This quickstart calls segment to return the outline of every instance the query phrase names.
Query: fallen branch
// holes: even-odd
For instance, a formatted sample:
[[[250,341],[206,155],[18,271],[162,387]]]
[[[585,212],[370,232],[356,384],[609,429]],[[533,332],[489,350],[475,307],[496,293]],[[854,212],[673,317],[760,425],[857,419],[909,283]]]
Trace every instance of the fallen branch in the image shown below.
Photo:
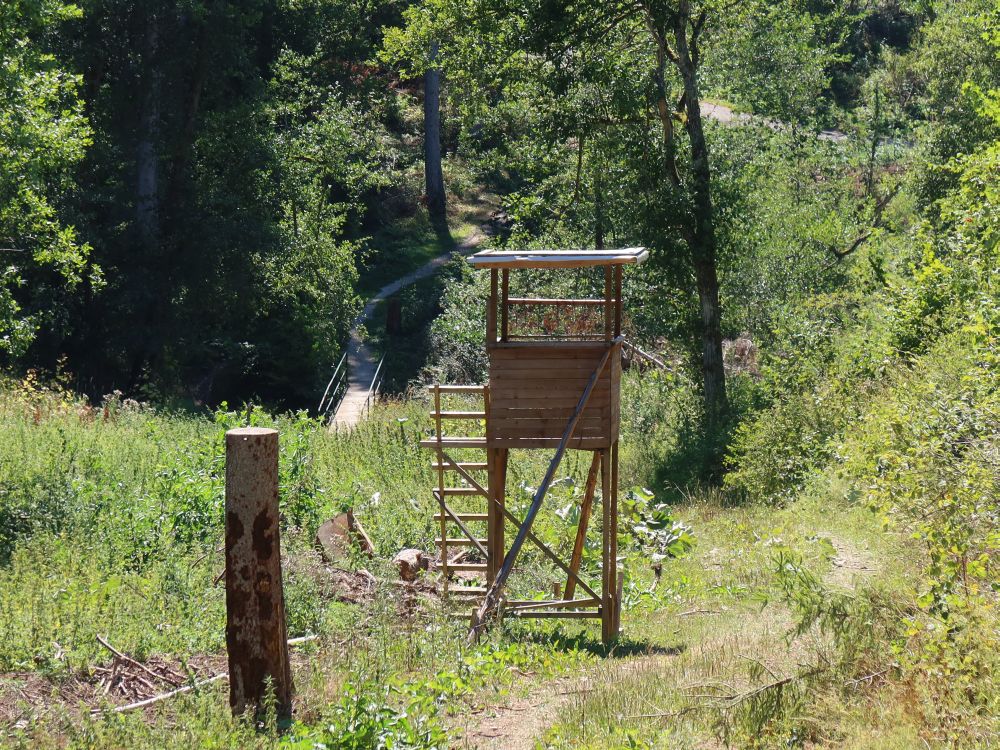
[[[793,675],[779,679],[744,692],[725,695],[697,694],[688,694],[687,698],[704,699],[716,702],[708,707],[726,710],[731,709],[768,691],[782,688],[792,683],[814,676],[824,670],[814,669],[800,675]]]
[[[863,683],[870,685],[877,679],[887,674],[890,668],[887,668],[882,670],[859,678],[847,680],[845,685],[849,686],[856,687]]]
[[[166,682],[173,685],[179,684],[175,679],[162,675],[158,674],[131,657],[119,651],[115,648],[104,638],[97,633],[95,636],[98,643],[111,652],[116,657],[124,662],[140,669],[157,680]]]
[[[116,713],[120,713],[146,707],[175,696],[192,691],[203,686],[229,677],[228,672],[218,674],[206,679],[198,681],[190,685],[184,686],[171,691],[154,696],[150,698],[110,709],[92,709],[91,714],[98,715],[107,712]]]
[[[675,718],[681,716],[694,710],[698,707],[694,706],[688,706],[674,711],[668,711],[643,714],[637,714],[620,716],[624,719],[643,719],[666,718]]]
[[[224,672],[169,691],[151,697],[143,700],[109,709],[96,708],[91,710],[91,715],[99,715],[106,712],[119,713],[146,707],[162,701],[229,677],[228,672]],[[170,681],[163,677],[153,672],[140,663],[118,651],[98,634],[97,640],[117,657],[126,662],[140,668],[159,680]],[[288,639],[288,646],[294,646],[318,640],[320,636],[314,634]],[[151,688],[153,687],[141,678],[136,678]]]
[[[721,613],[721,610],[698,609],[695,609],[679,613],[678,613],[677,617],[683,617],[695,615],[700,614],[717,614]]]

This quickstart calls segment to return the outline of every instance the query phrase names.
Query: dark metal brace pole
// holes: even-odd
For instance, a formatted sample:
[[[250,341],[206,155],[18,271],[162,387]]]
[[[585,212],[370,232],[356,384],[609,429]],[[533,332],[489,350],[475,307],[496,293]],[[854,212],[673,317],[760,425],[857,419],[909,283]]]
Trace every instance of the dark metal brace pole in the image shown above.
[[[614,349],[622,345],[623,337],[619,336],[612,340],[595,370],[578,402],[575,412],[569,421],[552,460],[541,483],[537,489],[527,513],[494,581],[486,593],[483,604],[474,615],[468,638],[469,642],[475,641],[484,624],[495,615],[499,605],[499,597],[538,512],[580,418],[590,398],[592,392]]]

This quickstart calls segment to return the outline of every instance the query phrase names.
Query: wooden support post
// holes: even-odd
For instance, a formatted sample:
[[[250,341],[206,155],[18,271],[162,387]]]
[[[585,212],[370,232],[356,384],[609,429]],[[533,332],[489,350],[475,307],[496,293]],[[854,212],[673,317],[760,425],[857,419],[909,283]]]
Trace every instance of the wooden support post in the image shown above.
[[[617,562],[618,510],[618,481],[619,459],[618,440],[612,444],[610,455],[611,464],[610,471],[610,493],[607,500],[610,518],[609,541],[609,552],[611,563],[611,570],[613,589],[611,631],[611,640],[617,639],[620,631],[620,618],[621,596],[623,581],[623,575],[618,572]]]
[[[614,334],[616,337],[621,335],[622,329],[623,302],[622,299],[622,266],[615,266],[614,273],[615,318],[614,327]]]
[[[613,320],[613,308],[614,304],[612,298],[612,278],[613,274],[611,266],[605,266],[604,313],[604,336],[605,340],[610,342],[612,340]]]
[[[508,341],[509,331],[509,269],[503,269],[501,273],[501,320],[500,339],[504,342]]]
[[[594,451],[593,457],[586,483],[577,532],[570,563],[570,569],[574,574],[578,574],[582,560],[582,555],[594,497],[600,464],[600,452]],[[565,599],[572,599],[575,593],[576,581],[573,575],[568,575],[565,589]]]
[[[487,501],[487,548],[488,552],[486,574],[486,583],[488,587],[495,578],[498,566],[495,544],[498,523],[502,523],[502,518],[498,520],[498,513],[496,507],[495,494],[497,490],[497,476],[498,450],[494,448],[487,448],[487,471],[488,483],[487,488],[488,492]]]
[[[492,585],[499,571],[503,561],[505,552],[505,520],[504,516],[506,476],[508,449],[490,449],[492,466],[489,472],[488,527],[488,533],[490,557],[487,573],[487,585]]]
[[[273,687],[279,720],[287,720],[291,717],[293,688],[288,652],[280,552],[278,492],[278,432],[272,429],[242,428],[228,431],[226,437],[225,534],[227,627],[226,634],[230,681],[230,704],[234,714],[241,714],[250,706],[262,711],[269,678]]]
[[[617,565],[611,554],[611,487],[611,451],[604,447],[601,451],[601,596],[601,639],[607,644],[614,640],[614,598],[615,576]]]
[[[487,347],[491,347],[495,345],[497,341],[497,318],[498,296],[498,271],[495,269],[491,269],[490,276],[490,282],[491,280],[489,303],[488,303],[486,324],[486,343]]]
[[[435,384],[434,391],[435,428],[437,447],[436,453],[438,469],[438,479],[439,501],[444,506],[444,498],[445,480],[444,476],[445,456],[442,443],[443,438],[442,431],[442,409],[440,384]],[[447,596],[449,586],[448,551],[447,514],[442,506],[441,512],[440,529],[441,544],[440,549],[440,566],[442,573],[442,593]]]

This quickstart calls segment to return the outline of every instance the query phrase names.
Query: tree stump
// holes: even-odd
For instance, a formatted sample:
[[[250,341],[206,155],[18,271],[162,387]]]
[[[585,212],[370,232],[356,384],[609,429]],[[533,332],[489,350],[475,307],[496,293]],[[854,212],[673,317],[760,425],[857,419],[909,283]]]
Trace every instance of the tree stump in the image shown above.
[[[278,432],[272,429],[240,428],[226,433],[225,533],[227,626],[226,633],[230,680],[230,704],[234,715],[242,714],[250,705],[259,713],[263,707],[269,677],[273,688],[278,718],[284,720],[291,717],[293,687],[289,663],[280,554],[278,496]]]

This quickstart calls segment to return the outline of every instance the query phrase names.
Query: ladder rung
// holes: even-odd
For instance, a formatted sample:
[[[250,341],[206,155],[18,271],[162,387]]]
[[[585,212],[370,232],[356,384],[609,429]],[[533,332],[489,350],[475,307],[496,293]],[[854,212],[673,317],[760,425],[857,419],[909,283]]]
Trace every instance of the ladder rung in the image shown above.
[[[488,513],[456,513],[457,518],[462,521],[488,521]],[[436,513],[433,517],[435,521],[447,520],[452,522],[452,518],[449,514]]]
[[[488,464],[484,462],[456,462],[458,466],[467,471],[479,471],[488,469]],[[432,463],[432,469],[437,470],[442,468],[446,471],[455,471],[454,467],[450,464]]]
[[[483,596],[486,592],[486,587],[476,586],[457,586],[448,588],[448,595],[473,596]]]
[[[442,437],[441,442],[441,448],[486,448],[486,437]],[[423,440],[419,442],[420,447],[433,449],[438,447],[438,440],[433,438]]]
[[[470,496],[477,495],[486,497],[486,495],[478,489],[473,487],[447,487],[442,489],[445,496]],[[435,490],[435,493],[440,492],[440,490]]]
[[[487,567],[487,563],[461,563],[447,564],[447,571],[469,572],[486,571]]]
[[[448,546],[475,546],[475,543],[471,540],[462,536],[461,538],[449,538],[445,540]],[[435,539],[435,545],[442,546],[442,539]],[[479,539],[478,542],[485,547],[487,540],[483,539]],[[448,566],[451,568],[454,566]]]
[[[433,418],[440,417],[443,419],[485,419],[486,417],[485,412],[477,411],[443,411],[439,412],[431,412],[430,415]]]

